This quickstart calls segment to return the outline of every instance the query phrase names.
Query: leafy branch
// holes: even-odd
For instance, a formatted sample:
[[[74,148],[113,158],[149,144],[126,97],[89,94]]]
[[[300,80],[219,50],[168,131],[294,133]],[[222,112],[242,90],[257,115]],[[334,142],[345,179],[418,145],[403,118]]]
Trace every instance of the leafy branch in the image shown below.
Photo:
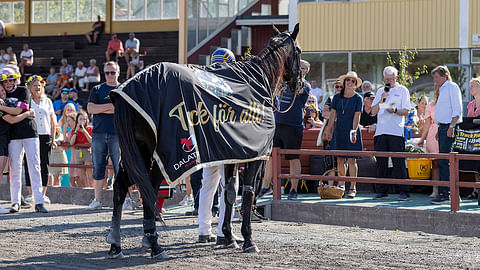
[[[427,66],[423,65],[422,67],[418,67],[412,74],[408,71],[409,66],[414,63],[415,57],[418,53],[416,49],[414,50],[407,50],[405,46],[403,50],[398,51],[399,56],[397,61],[393,59],[389,52],[387,52],[387,64],[388,64],[397,68],[399,72],[397,82],[402,85],[408,88],[414,81],[418,79],[421,75],[428,74]]]

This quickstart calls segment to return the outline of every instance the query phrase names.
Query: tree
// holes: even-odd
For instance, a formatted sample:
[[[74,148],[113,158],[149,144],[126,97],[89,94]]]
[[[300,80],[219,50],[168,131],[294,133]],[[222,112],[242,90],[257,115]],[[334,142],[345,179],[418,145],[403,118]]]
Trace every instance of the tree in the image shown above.
[[[427,66],[425,64],[421,67],[417,67],[417,69],[413,71],[413,74],[410,73],[408,69],[410,65],[414,62],[415,56],[419,53],[415,50],[407,50],[405,46],[403,50],[398,51],[398,60],[395,61],[392,57],[388,51],[387,54],[387,64],[396,67],[398,70],[398,77],[397,82],[398,82],[408,88],[417,79],[422,75],[428,74]]]

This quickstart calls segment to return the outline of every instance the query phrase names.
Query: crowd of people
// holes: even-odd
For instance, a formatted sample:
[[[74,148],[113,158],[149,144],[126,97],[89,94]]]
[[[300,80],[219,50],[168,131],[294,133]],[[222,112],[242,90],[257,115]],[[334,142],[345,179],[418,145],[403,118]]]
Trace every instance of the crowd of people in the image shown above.
[[[138,59],[140,42],[132,32],[124,46],[114,33],[105,53],[106,61],[103,67],[105,82],[101,83],[101,71],[95,59],[90,59],[88,67],[78,60],[74,69],[64,57],[59,68],[51,67],[46,79],[38,75],[22,78],[24,67],[33,65],[33,52],[26,43],[18,63],[11,47],[1,51],[0,84],[0,169],[4,169],[8,161],[11,198],[11,209],[0,208],[1,213],[14,213],[34,202],[36,212],[48,212],[44,204],[51,200],[46,196],[47,185],[60,185],[62,175],[68,173],[69,186],[94,188],[94,198],[87,209],[98,209],[102,207],[102,190],[105,186],[105,182],[117,173],[120,154],[117,137],[113,123],[114,108],[107,95],[119,85],[120,68],[116,61],[108,61],[113,57],[118,61],[122,56],[128,64],[127,78],[134,75],[144,64]],[[456,128],[462,119],[462,102],[460,88],[452,80],[447,67],[443,66],[436,67],[431,73],[435,87],[434,99],[430,101],[426,96],[420,97],[413,105],[409,90],[397,82],[398,72],[396,68],[389,66],[383,70],[384,86],[375,91],[371,82],[363,81],[353,70],[339,77],[333,84],[335,95],[327,97],[316,81],[306,82],[304,88],[296,94],[286,90],[277,101],[278,110],[275,114],[276,127],[273,146],[287,149],[301,149],[304,128],[321,128],[319,140],[325,149],[336,150],[361,151],[363,147],[361,127],[374,134],[374,151],[404,152],[406,140],[412,138],[415,129],[419,138],[418,146],[426,148],[427,153],[450,153]],[[221,166],[194,173],[187,181],[187,195],[180,204],[192,204],[195,208],[190,214],[199,216],[199,242],[210,242],[216,239],[211,233],[211,218],[216,215],[223,216],[219,189],[224,183]],[[332,164],[341,176],[349,175],[351,180],[347,191],[345,182],[329,181],[323,185],[344,191],[347,198],[355,198],[357,192],[355,180],[358,174],[357,156],[337,156]],[[470,92],[475,98],[468,106],[468,117],[480,116],[476,101],[480,99],[480,77],[470,80]],[[408,178],[404,158],[392,158],[393,176],[400,179]],[[270,159],[266,165],[266,169],[259,197],[271,193],[272,164]],[[433,169],[432,179],[448,181],[448,161],[437,160],[439,170]],[[377,178],[389,178],[389,158],[377,157]],[[434,190],[432,203],[440,204],[449,202],[449,188],[441,187]],[[291,174],[301,174],[301,163],[298,155],[287,155]],[[375,199],[388,199],[389,185],[377,185]],[[21,197],[22,161],[25,166],[25,180],[31,196]],[[291,179],[288,199],[297,200],[298,179]],[[95,23],[92,32],[87,35],[91,44],[95,44],[102,26]],[[398,200],[408,200],[410,191],[408,186],[400,184]],[[68,163],[88,166],[75,168],[49,167],[49,163]],[[302,59],[300,64],[303,78],[310,72],[310,64]],[[90,91],[88,102],[78,97],[78,92]],[[128,197],[123,207],[132,209],[132,202]],[[159,194],[160,211],[165,196]],[[109,163],[113,166],[113,173],[105,169]],[[218,241],[222,241],[222,230],[219,229]],[[221,51],[223,57],[230,54],[226,51]],[[436,112],[437,105],[442,107],[441,111]],[[229,62],[235,60],[232,52]],[[25,81],[25,87],[19,84],[21,80]]]
[[[440,66],[433,69],[431,74],[435,91],[432,101],[425,94],[416,99],[406,87],[398,83],[398,71],[395,67],[389,66],[383,70],[384,86],[375,91],[371,82],[363,81],[353,70],[339,77],[333,84],[335,95],[325,98],[323,91],[316,87],[317,82],[312,79],[312,84],[306,83],[304,89],[299,94],[288,112],[275,114],[276,127],[274,141],[274,146],[286,149],[300,149],[302,140],[303,128],[321,128],[318,141],[325,150],[363,151],[361,127],[374,136],[374,150],[386,152],[404,152],[406,142],[416,137],[414,141],[419,147],[425,147],[425,153],[447,153],[451,151],[456,130],[462,119],[462,96],[459,86],[453,82],[448,67]],[[357,192],[355,180],[358,174],[357,156],[337,156],[324,171],[334,168],[339,176],[347,176],[351,179],[348,191],[344,181],[319,183],[329,188],[344,190],[345,198],[355,198]],[[376,177],[381,178],[391,178],[389,167],[393,169],[393,176],[398,179],[408,179],[405,158],[392,158],[389,166],[389,157],[376,157]],[[469,117],[480,117],[480,111],[477,107],[480,103],[480,78],[473,78],[469,85],[470,92],[474,98],[467,107]],[[433,160],[432,180],[449,181],[449,167],[448,160]],[[449,191],[447,187],[433,187],[431,204],[450,203]],[[272,193],[271,182],[271,162],[269,160],[259,197]],[[285,159],[289,161],[290,174],[300,174],[301,167],[298,155],[286,155]],[[377,194],[372,198],[377,200],[388,199],[389,185],[379,184],[375,186]],[[410,199],[410,189],[408,185],[399,185],[395,188],[400,193],[397,199],[402,201]],[[286,90],[281,99],[279,111],[287,109],[292,99],[292,93]],[[288,199],[297,200],[298,179],[291,179]],[[311,67],[307,61],[300,61],[304,77]],[[435,107],[441,107],[442,111],[436,112]],[[328,175],[336,175],[334,170]]]
[[[60,167],[49,167],[50,163],[85,165],[93,165],[93,170],[87,166],[68,169],[68,185],[76,187],[95,187],[95,198],[87,209],[97,209],[102,208],[101,195],[105,180],[113,178],[118,169],[119,148],[113,124],[113,106],[107,97],[110,91],[119,85],[118,79],[120,68],[116,62],[111,61],[104,64],[105,83],[98,84],[91,89],[87,103],[77,95],[79,90],[61,85],[58,99],[54,100],[48,91],[49,81],[38,75],[33,75],[26,79],[25,86],[20,85],[21,73],[18,66],[10,64],[4,65],[0,70],[0,123],[1,127],[0,142],[0,170],[3,172],[8,160],[8,167],[11,192],[11,206],[9,210],[0,208],[0,212],[16,213],[22,208],[31,208],[30,202],[34,203],[36,212],[47,212],[43,203],[49,203],[51,199],[46,196],[47,185],[59,186],[62,175],[67,173],[67,169]],[[22,161],[25,168],[25,182],[30,194],[24,198],[21,194],[22,172]],[[62,75],[74,74],[73,69],[64,58],[60,70]],[[106,170],[108,159],[113,166],[113,172]],[[132,209],[131,201],[127,201],[125,208]],[[96,66],[98,78],[100,74]],[[53,88],[52,93],[57,89]]]

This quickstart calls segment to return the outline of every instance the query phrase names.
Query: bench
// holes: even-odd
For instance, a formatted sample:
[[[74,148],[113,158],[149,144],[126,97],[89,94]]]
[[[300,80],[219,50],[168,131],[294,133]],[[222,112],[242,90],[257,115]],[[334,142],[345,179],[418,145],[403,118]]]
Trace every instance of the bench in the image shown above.
[[[319,134],[320,130],[319,128],[312,128],[310,129],[304,129],[301,149],[310,149],[323,150],[323,147],[316,146],[317,139]],[[374,133],[370,133],[365,129],[361,129],[362,134],[363,150],[366,151],[374,151],[374,146],[373,137]],[[300,160],[302,168],[302,174],[310,174],[310,156],[300,156]],[[289,173],[289,163],[282,155],[281,168],[281,173]]]

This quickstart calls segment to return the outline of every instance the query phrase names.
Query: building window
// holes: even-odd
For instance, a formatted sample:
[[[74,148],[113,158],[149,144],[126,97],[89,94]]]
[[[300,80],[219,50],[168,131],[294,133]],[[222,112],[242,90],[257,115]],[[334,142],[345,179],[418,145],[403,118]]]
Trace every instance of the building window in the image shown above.
[[[472,57],[471,62],[475,64],[480,64],[480,49],[472,49]]]
[[[143,20],[173,19],[178,18],[178,0],[114,0],[113,11],[115,21]]]
[[[345,74],[348,69],[348,53],[344,52],[338,53],[302,53],[302,58],[310,63],[310,71],[305,78],[309,81],[316,80],[318,85],[324,90],[324,100],[326,100],[326,97],[330,95],[334,95],[335,91],[334,92],[333,84],[337,79],[341,75]]]
[[[32,3],[32,23],[46,23],[79,22],[88,22],[97,21],[97,16],[99,15],[103,18],[105,18],[106,10],[106,0],[34,0]]]
[[[25,10],[24,4],[25,6],[24,1],[17,1],[13,2],[0,2],[0,20],[4,22],[6,24],[23,24],[25,19],[24,16],[24,8]]]

